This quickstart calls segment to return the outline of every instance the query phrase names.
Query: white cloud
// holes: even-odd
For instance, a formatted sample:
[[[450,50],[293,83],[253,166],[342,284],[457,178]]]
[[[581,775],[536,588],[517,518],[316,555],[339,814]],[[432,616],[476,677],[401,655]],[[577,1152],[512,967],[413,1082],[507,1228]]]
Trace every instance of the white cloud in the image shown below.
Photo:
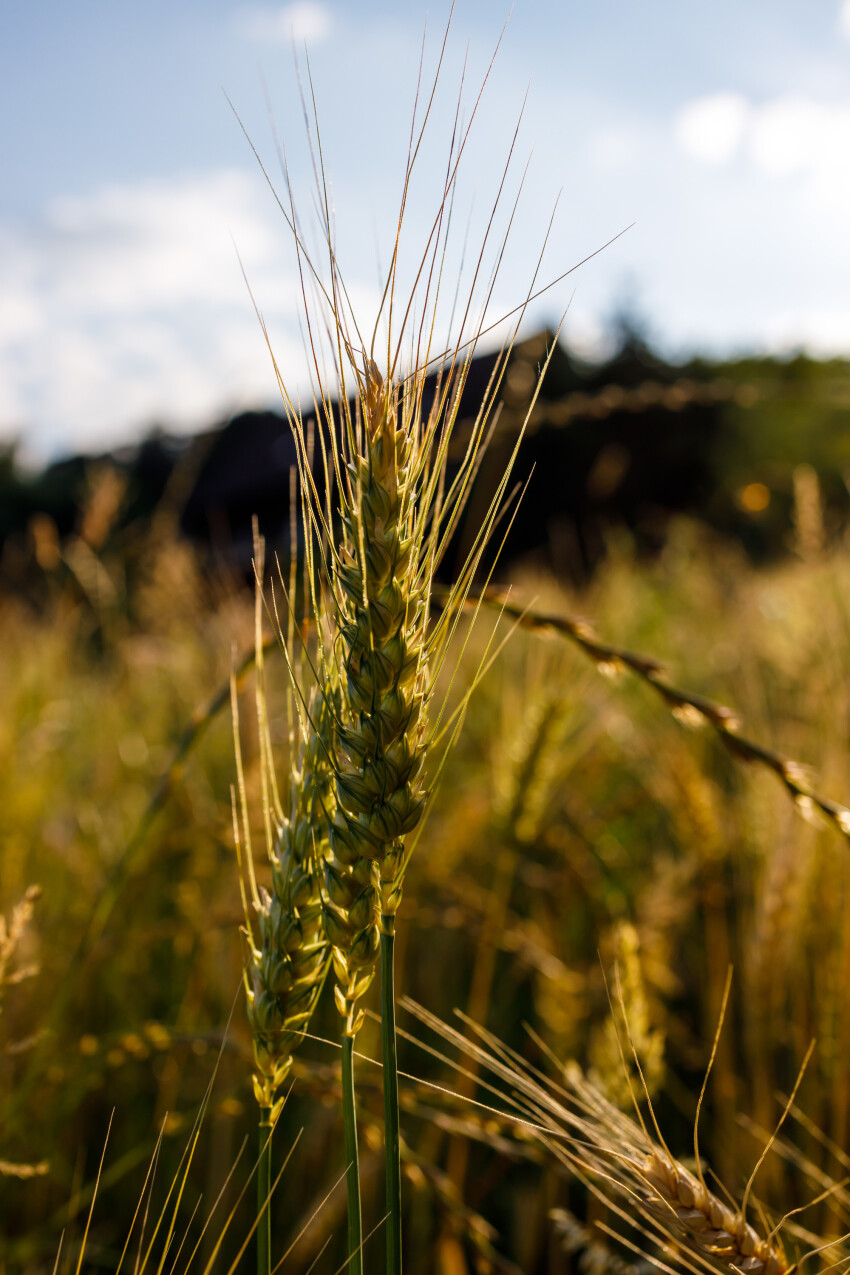
[[[770,179],[796,179],[797,188],[820,200],[828,198],[850,205],[850,100],[823,102],[801,95],[784,95],[756,106],[730,93],[691,101],[680,111],[676,121],[676,137],[681,147],[691,155],[714,167],[727,163],[738,151],[742,153],[751,172]]]
[[[750,108],[745,98],[737,93],[725,92],[698,99],[688,104],[679,112],[675,126],[676,137],[682,149],[697,159],[710,164],[724,164],[732,158],[740,145],[747,124]]]
[[[149,307],[172,308],[183,303],[236,301],[240,292],[238,275],[232,270],[233,250],[227,236],[228,225],[246,241],[241,247],[253,262],[265,264],[275,248],[274,227],[257,213],[258,193],[255,183],[236,171],[169,181],[149,181],[133,186],[107,187],[87,197],[56,199],[49,205],[46,218],[46,241],[39,246],[61,260],[61,270],[53,286],[55,295],[68,304],[114,314]]]
[[[292,39],[316,45],[329,35],[332,24],[330,12],[326,6],[313,0],[303,0],[279,8],[247,7],[239,11],[237,17],[240,31],[245,38],[268,43],[289,43]]]
[[[821,103],[799,96],[787,96],[766,104],[755,113],[749,141],[751,154],[756,165],[766,174],[779,177],[806,172],[825,175],[847,174],[850,157],[850,102]]]
[[[38,227],[0,225],[0,435],[23,431],[25,447],[36,453],[58,446],[97,448],[130,436],[154,419],[189,428],[210,422],[228,406],[267,401],[274,395],[274,380],[267,353],[236,258],[233,239],[271,329],[276,350],[301,374],[304,362],[292,334],[299,287],[286,265],[288,234],[260,182],[236,170],[104,188],[88,196],[53,200]]]

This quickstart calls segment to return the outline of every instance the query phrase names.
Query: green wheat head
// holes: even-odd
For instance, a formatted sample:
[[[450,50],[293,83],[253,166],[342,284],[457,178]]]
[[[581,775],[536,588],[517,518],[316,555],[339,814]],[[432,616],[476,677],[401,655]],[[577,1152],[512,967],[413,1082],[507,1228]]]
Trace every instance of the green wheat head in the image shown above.
[[[306,702],[311,727],[305,728],[305,715],[296,709],[294,680],[289,693],[291,767],[282,802],[273,761],[265,683],[262,630],[264,547],[257,537],[255,555],[257,576],[255,621],[256,705],[265,842],[271,869],[272,892],[257,884],[253,865],[248,808],[239,731],[238,704],[234,682],[232,696],[239,799],[238,813],[234,799],[234,833],[242,871],[240,875],[247,945],[245,976],[248,1016],[252,1032],[256,1070],[253,1090],[261,1108],[271,1108],[274,1121],[280,1106],[279,1090],[291,1069],[293,1051],[303,1038],[328,972],[330,953],[325,931],[319,872],[327,844],[327,809],[332,800],[331,777],[326,761],[332,737],[333,721],[326,695],[314,686]],[[292,676],[297,665],[304,681],[305,648],[293,653],[294,638],[277,627]]]

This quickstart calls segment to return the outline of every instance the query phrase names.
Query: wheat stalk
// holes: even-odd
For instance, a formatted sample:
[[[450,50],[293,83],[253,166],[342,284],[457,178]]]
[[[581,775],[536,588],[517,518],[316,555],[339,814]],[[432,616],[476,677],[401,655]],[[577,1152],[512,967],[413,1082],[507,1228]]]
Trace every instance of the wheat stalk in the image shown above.
[[[353,348],[346,351],[357,380],[357,415],[342,431],[340,478],[343,541],[330,561],[330,586],[334,597],[341,690],[335,752],[336,809],[329,832],[333,856],[347,876],[326,865],[326,882],[348,896],[350,941],[359,941],[358,961],[365,964],[371,953],[375,902],[379,901],[388,1193],[388,1271],[400,1272],[400,1174],[393,962],[395,926],[409,854],[404,839],[419,825],[428,796],[421,773],[434,737],[427,718],[436,673],[442,665],[483,549],[489,539],[507,482],[507,473],[469,556],[436,622],[430,625],[433,576],[456,521],[478,461],[494,396],[488,392],[456,479],[447,481],[447,453],[474,344],[459,368],[452,364],[429,412],[423,411],[424,364],[398,383],[382,375],[371,356],[359,366]],[[352,979],[351,964],[329,928],[338,980],[337,999],[341,1012],[351,1014],[345,978]],[[346,1033],[353,1034],[362,1019],[346,1019]]]
[[[233,794],[233,817],[247,945],[245,989],[256,1071],[252,1083],[259,1108],[258,1221],[258,1275],[269,1275],[271,1268],[270,1194],[272,1133],[285,1100],[281,1090],[292,1066],[293,1052],[302,1039],[324,984],[330,961],[318,869],[327,837],[327,814],[332,779],[326,762],[333,722],[324,695],[314,686],[308,702],[311,726],[300,730],[300,745],[289,773],[285,811],[279,794],[273,758],[265,684],[263,619],[264,543],[255,530],[255,625],[256,711],[265,844],[272,875],[272,892],[258,884],[254,868],[248,803],[240,738],[236,676],[230,680],[238,796]],[[290,752],[295,752],[296,736],[293,710],[296,692],[303,694],[294,679],[293,636],[278,630],[294,685],[290,688]],[[296,658],[303,674],[304,654],[302,646]]]
[[[377,954],[377,921],[380,914],[387,1173],[388,1271],[401,1271],[401,1187],[393,971],[395,923],[406,864],[404,838],[420,822],[426,797],[420,776],[428,745],[426,709],[432,685],[429,657],[437,647],[427,629],[431,585],[443,532],[439,504],[450,425],[439,437],[440,410],[423,420],[421,398],[424,375],[418,374],[399,387],[383,376],[370,358],[359,379],[360,429],[348,433],[348,441],[363,440],[348,451],[341,507],[344,539],[330,569],[340,650],[340,717],[336,732],[336,808],[329,834],[334,861],[326,863],[326,886],[344,906],[327,914],[337,976],[337,1003],[345,1018],[345,1035],[351,1037],[362,1022],[362,1011],[353,1017],[351,1003],[372,980],[368,966]],[[347,950],[340,947],[338,930],[349,940]]]
[[[489,72],[466,119],[459,99],[444,183],[424,246],[414,256],[414,279],[405,301],[399,301],[401,242],[413,172],[433,105],[449,29],[447,24],[438,66],[419,118],[421,66],[393,248],[371,337],[360,330],[337,257],[324,160],[313,102],[316,143],[308,127],[316,177],[324,263],[306,250],[283,156],[288,205],[274,193],[291,232],[298,261],[325,493],[314,475],[313,438],[276,362],[263,324],[298,457],[305,553],[319,568],[310,574],[314,608],[327,614],[331,632],[318,657],[320,693],[335,725],[327,757],[335,779],[322,893],[326,934],[332,948],[336,1002],[343,1019],[344,1063],[363,1017],[357,1004],[369,985],[380,944],[387,1163],[387,1270],[392,1275],[401,1272],[399,1135],[393,968],[395,921],[412,846],[404,842],[421,821],[429,793],[423,778],[426,757],[438,741],[454,742],[463,710],[440,731],[446,701],[431,715],[435,683],[459,629],[467,595],[503,507],[524,424],[464,563],[439,612],[432,615],[431,596],[436,569],[457,529],[494,419],[494,409],[508,357],[536,281],[536,269],[525,302],[514,309],[513,331],[503,346],[460,458],[449,470],[449,449],[477,340],[488,328],[487,312],[516,206],[489,268],[485,259],[518,136],[514,133],[467,294],[457,282],[446,349],[438,343],[438,316],[458,170]],[[425,402],[427,373],[437,368],[433,398]]]

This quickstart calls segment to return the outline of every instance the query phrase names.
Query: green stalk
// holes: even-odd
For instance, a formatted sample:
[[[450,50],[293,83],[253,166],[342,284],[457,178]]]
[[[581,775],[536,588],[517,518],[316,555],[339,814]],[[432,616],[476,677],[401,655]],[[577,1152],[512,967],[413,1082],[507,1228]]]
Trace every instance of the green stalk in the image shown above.
[[[342,1085],[345,1153],[347,1165],[348,1240],[349,1263],[346,1269],[352,1275],[362,1275],[362,1233],[358,1143],[356,1119],[353,1065],[354,1047],[354,1037],[345,1033],[342,1040]]]
[[[260,1107],[259,1132],[259,1157],[257,1177],[258,1218],[257,1235],[257,1275],[271,1275],[271,1215],[269,1198],[271,1189],[271,1140],[272,1136],[271,1107]]]
[[[382,966],[382,1007],[383,1075],[385,1122],[387,1241],[387,1275],[401,1275],[401,1188],[398,1084],[396,1041],[393,959],[395,915],[383,915],[382,920],[381,948]]]

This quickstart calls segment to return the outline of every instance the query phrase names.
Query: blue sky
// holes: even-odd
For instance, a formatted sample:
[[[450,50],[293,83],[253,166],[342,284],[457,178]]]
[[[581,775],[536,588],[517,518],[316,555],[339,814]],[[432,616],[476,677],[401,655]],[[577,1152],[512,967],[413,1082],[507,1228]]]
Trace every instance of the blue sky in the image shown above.
[[[206,0],[17,1],[0,11],[0,440],[18,438],[28,458],[103,447],[140,436],[154,423],[189,430],[242,407],[275,401],[274,379],[234,251],[236,245],[284,366],[306,388],[298,322],[298,290],[285,226],[221,90],[225,89],[270,168],[277,164],[265,93],[287,147],[298,204],[308,221],[313,192],[290,47],[291,32],[309,48],[344,270],[357,305],[369,316],[396,209],[422,31],[428,16],[428,58],[434,57],[448,5],[320,0],[281,6]],[[651,333],[669,352],[809,349],[817,353],[850,352],[850,2],[835,0],[718,0],[709,6],[661,0],[516,0],[471,139],[457,205],[475,241],[527,88],[529,93],[517,149],[517,177],[530,153],[531,164],[493,306],[507,309],[523,297],[555,199],[561,197],[541,277],[552,278],[633,222],[627,234],[530,308],[525,330],[555,321],[569,303],[566,337],[584,352],[603,352],[611,313],[625,301],[644,317]],[[426,224],[444,161],[453,97],[468,46],[470,86],[480,81],[506,15],[489,0],[457,3],[440,101],[409,220],[411,246]]]

